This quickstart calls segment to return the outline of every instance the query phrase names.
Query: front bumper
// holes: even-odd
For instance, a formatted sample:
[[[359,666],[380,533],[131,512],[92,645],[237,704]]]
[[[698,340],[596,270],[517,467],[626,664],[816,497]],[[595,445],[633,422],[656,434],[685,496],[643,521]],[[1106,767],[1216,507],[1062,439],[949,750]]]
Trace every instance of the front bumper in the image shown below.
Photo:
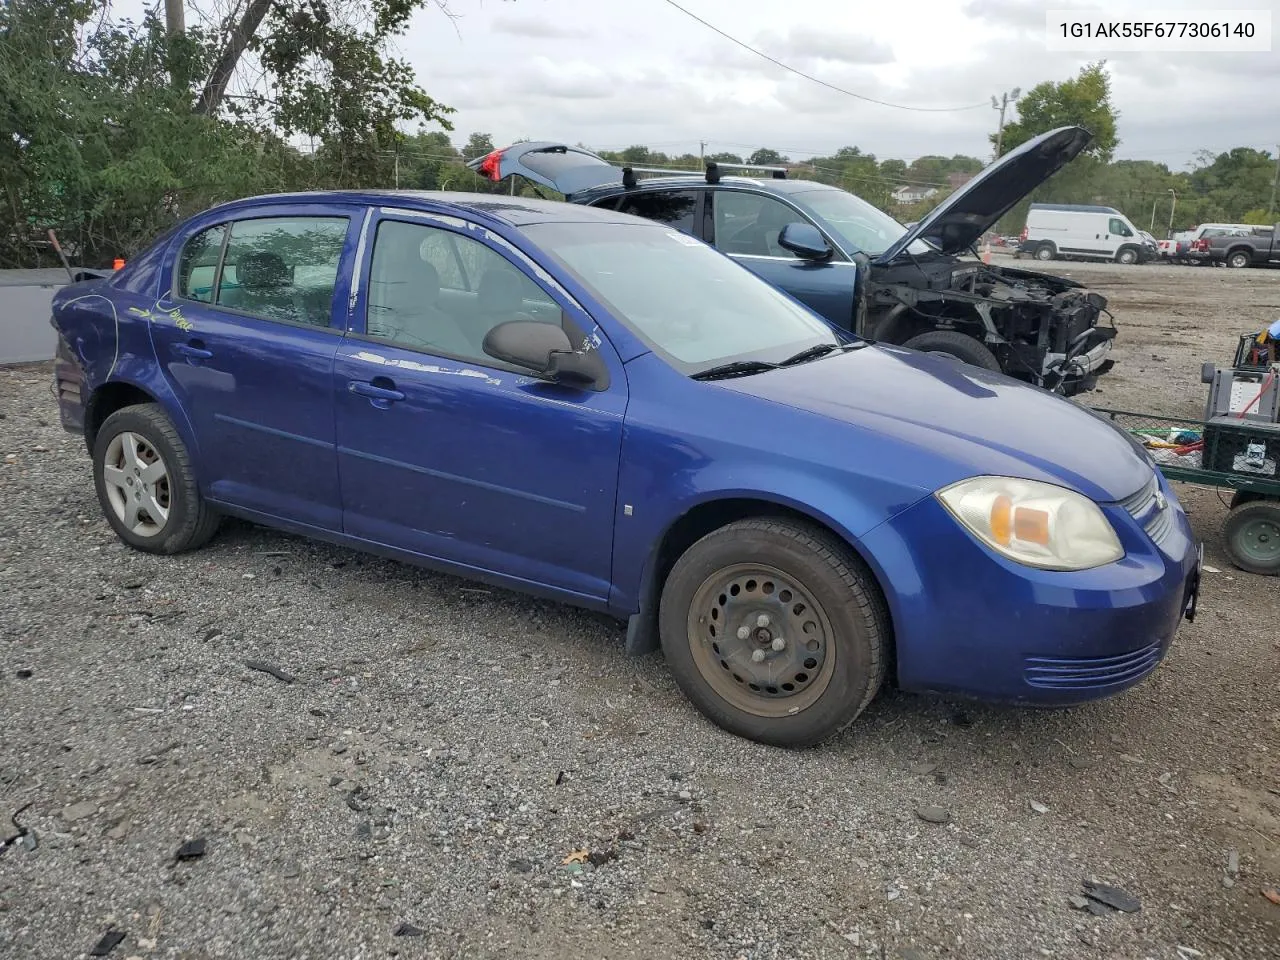
[[[925,499],[863,539],[888,589],[896,642],[899,685],[906,690],[936,692],[1025,705],[1066,705],[1112,696],[1143,680],[1165,656],[1183,617],[1194,608],[1198,593],[1201,548],[1194,542],[1185,514],[1164,481],[1157,474],[1148,503],[1139,507],[1137,516],[1121,505],[1104,506],[1127,553],[1122,561],[1080,572],[1040,571],[1000,558],[961,528],[933,497]],[[1168,506],[1157,510],[1156,489],[1160,490]]]

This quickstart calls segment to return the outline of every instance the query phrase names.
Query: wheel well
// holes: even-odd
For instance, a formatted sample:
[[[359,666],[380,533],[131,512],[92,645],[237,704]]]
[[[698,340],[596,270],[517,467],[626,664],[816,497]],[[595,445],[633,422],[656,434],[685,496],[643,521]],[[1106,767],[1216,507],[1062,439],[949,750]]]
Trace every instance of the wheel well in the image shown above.
[[[155,402],[155,398],[140,388],[128,383],[118,382],[110,382],[98,388],[91,397],[87,406],[84,427],[86,443],[91,453],[95,442],[98,431],[107,418],[117,411],[129,406]]]
[[[1226,259],[1237,253],[1245,253],[1252,257],[1252,250],[1248,246],[1238,245],[1228,249],[1225,255]]]
[[[904,304],[894,308],[875,324],[874,338],[886,343],[899,345],[920,334],[933,331],[952,330],[970,335],[983,343],[983,321],[967,303],[943,302],[935,314],[924,310],[914,310]],[[976,336],[971,332],[970,327],[977,327]]]
[[[705,535],[735,521],[751,518],[768,517],[784,519],[824,531],[843,543],[869,576],[868,588],[878,590],[884,600],[884,591],[876,575],[857,550],[842,534],[827,524],[799,510],[768,501],[745,498],[727,498],[698,505],[684,514],[669,527],[652,556],[651,563],[643,578],[639,613],[631,617],[628,627],[627,643],[629,652],[638,654],[658,649],[658,608],[663,586],[677,560],[690,547]],[[894,632],[890,621],[888,633],[888,646],[890,661],[886,677],[896,676],[894,661]],[[885,608],[893,619],[891,610],[886,601]]]

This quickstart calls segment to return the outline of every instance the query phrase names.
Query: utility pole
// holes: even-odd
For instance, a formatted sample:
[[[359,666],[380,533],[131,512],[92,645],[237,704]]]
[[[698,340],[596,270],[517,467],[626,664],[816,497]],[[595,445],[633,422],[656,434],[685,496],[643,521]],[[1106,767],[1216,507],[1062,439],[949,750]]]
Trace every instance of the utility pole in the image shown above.
[[[1277,157],[1276,170],[1273,181],[1270,199],[1268,207],[1268,219],[1270,220],[1274,214],[1277,195],[1277,186],[1280,185],[1280,143],[1277,146]]]
[[[1152,201],[1153,203],[1149,228],[1149,232],[1154,233],[1154,222],[1158,201],[1158,197]]]
[[[992,108],[998,110],[1000,115],[995,152],[995,159],[999,158],[1001,154],[1003,132],[1005,125],[1006,110],[1011,99],[1016,101],[1020,94],[1020,88],[1015,88],[1010,92],[1003,92],[999,100],[993,95],[991,99]]]
[[[170,37],[182,35],[185,31],[185,21],[184,0],[165,0],[165,9],[167,33]]]
[[[1174,213],[1176,209],[1176,203],[1177,197],[1175,189],[1169,188],[1168,192],[1170,193],[1172,198],[1166,239],[1172,239],[1172,228],[1174,220]]]
[[[705,154],[706,141],[700,141],[700,149],[699,154],[700,162],[704,162]]]

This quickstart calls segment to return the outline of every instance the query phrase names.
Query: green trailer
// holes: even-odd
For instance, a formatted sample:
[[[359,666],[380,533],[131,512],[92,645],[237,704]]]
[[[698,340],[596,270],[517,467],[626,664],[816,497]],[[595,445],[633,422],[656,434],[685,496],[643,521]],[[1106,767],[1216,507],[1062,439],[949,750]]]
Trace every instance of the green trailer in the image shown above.
[[[1209,422],[1093,407],[1094,412],[1115,424],[1145,446],[1166,478],[1191,484],[1233,490],[1230,510],[1224,524],[1224,535],[1229,558],[1241,570],[1264,575],[1280,576],[1280,425],[1239,418],[1216,418]]]

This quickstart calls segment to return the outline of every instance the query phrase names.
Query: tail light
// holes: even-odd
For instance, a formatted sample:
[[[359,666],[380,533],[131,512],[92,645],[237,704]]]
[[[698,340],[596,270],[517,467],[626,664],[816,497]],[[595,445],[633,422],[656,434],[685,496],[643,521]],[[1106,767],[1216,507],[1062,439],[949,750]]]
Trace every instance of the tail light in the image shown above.
[[[494,182],[498,182],[502,179],[500,170],[501,166],[501,161],[504,150],[500,149],[492,152],[485,157],[478,168],[478,172]]]
[[[1201,252],[1207,252],[1209,249],[1209,241],[1206,239],[1199,239],[1194,242],[1193,246],[1196,251]]]

